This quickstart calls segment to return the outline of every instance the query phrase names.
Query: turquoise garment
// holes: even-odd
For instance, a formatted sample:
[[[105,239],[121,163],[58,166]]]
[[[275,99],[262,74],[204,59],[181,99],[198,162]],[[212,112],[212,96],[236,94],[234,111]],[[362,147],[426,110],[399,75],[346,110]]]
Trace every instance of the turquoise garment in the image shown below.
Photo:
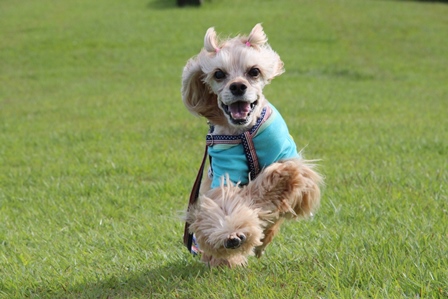
[[[271,105],[272,112],[268,119],[263,123],[254,137],[253,141],[258,158],[260,169],[268,166],[277,161],[286,159],[299,157],[295,143],[289,133],[286,123],[278,111]],[[211,188],[219,187],[221,183],[221,178],[228,174],[231,181],[235,184],[239,182],[243,185],[248,184],[249,180],[249,168],[242,143],[234,145],[224,144],[216,144],[208,147],[208,153],[211,158],[211,170],[209,174],[212,178]]]

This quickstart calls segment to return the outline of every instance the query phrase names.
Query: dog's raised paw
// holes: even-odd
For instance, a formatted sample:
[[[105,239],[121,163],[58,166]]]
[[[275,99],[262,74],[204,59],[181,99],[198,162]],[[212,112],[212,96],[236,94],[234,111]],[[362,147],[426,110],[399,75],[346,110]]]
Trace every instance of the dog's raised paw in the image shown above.
[[[224,243],[224,247],[227,249],[236,249],[240,247],[246,240],[246,238],[245,234],[241,233],[234,233],[230,235]]]

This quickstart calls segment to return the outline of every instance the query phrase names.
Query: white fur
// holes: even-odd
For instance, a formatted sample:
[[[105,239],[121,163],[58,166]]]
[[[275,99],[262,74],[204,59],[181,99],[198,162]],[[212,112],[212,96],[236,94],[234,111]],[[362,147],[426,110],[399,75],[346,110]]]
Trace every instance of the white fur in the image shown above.
[[[263,93],[263,88],[274,78],[284,72],[283,63],[277,53],[273,51],[267,42],[266,36],[260,24],[256,24],[249,36],[240,36],[220,42],[213,27],[207,30],[204,40],[204,47],[198,55],[188,61],[184,69],[182,79],[182,89],[183,101],[189,111],[196,115],[205,116],[215,127],[215,134],[234,134],[241,133],[253,126],[256,121],[256,117],[252,117],[245,125],[229,123],[229,117],[223,112],[223,104],[228,105],[238,101],[245,101],[250,103],[259,102],[252,115],[257,116],[267,103]],[[239,98],[232,95],[229,87],[233,83],[244,83],[247,87],[245,95]],[[226,78],[222,80],[217,80],[213,77],[217,69],[226,72]],[[256,78],[249,76],[248,71],[252,68],[259,68],[260,76]],[[250,46],[245,43],[249,42]]]

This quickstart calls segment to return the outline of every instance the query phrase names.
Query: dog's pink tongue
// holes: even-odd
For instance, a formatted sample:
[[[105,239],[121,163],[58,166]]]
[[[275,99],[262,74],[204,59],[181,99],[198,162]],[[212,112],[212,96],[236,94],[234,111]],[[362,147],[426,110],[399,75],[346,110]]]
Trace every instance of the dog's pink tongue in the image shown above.
[[[233,119],[237,120],[246,119],[251,110],[250,103],[244,102],[239,101],[228,106],[229,108],[229,110]]]

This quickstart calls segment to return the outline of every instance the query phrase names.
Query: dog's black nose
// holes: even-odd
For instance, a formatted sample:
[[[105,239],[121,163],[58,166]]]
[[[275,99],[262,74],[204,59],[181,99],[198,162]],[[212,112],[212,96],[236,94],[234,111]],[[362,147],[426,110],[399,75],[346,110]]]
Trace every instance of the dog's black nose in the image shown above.
[[[231,84],[229,88],[231,92],[234,96],[240,96],[244,95],[245,91],[246,91],[247,87],[244,83],[235,82]]]
[[[228,249],[236,249],[240,247],[244,242],[246,240],[246,236],[244,234],[240,234],[236,237],[232,237],[228,239],[224,242],[224,247]]]
[[[241,243],[241,239],[237,238],[232,238],[227,240],[226,240],[224,244],[224,247],[228,249],[235,249],[240,247],[242,242]]]

